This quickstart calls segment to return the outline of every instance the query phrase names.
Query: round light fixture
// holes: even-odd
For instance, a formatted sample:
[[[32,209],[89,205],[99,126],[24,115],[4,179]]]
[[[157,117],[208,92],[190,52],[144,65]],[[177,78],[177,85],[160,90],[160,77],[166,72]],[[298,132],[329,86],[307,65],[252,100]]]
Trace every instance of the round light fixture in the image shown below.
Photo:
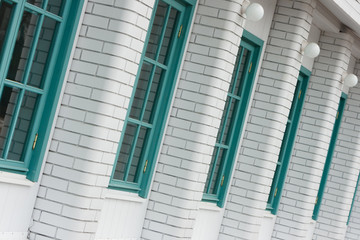
[[[318,44],[313,42],[307,44],[305,43],[306,46],[304,47],[303,48],[304,55],[310,58],[315,58],[319,55],[320,51],[320,48]]]
[[[358,77],[356,75],[352,74],[348,74],[344,79],[344,84],[349,87],[353,87],[357,85],[358,81]]]
[[[264,15],[264,10],[262,6],[258,3],[253,3],[249,5],[249,2],[243,2],[245,3],[242,8],[242,11],[241,11],[243,15],[245,14],[246,19],[254,22],[259,21]]]

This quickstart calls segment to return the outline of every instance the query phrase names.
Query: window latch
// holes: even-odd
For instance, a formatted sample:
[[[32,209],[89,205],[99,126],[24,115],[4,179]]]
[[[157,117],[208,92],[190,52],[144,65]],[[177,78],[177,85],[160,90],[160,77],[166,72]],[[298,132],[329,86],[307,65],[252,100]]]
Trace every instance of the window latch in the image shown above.
[[[182,31],[183,25],[181,25],[178,33],[178,38],[180,38]]]
[[[277,187],[275,190],[274,197],[276,197],[278,189]]]
[[[252,63],[251,61],[248,72],[250,73],[252,68]]]
[[[221,180],[221,184],[219,185],[223,186],[224,180],[224,175],[223,175]]]
[[[299,93],[298,99],[300,99],[301,95],[301,89]]]
[[[145,172],[147,168],[148,160],[146,160],[143,171],[145,174]]]
[[[33,143],[32,148],[34,150],[36,146],[38,137],[38,133],[36,133]]]

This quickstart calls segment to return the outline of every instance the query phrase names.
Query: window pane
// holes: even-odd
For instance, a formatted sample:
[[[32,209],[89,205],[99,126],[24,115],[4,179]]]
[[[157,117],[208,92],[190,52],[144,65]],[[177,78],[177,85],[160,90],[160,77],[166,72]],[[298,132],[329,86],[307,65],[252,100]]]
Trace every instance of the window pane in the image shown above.
[[[232,124],[233,126],[235,118],[234,112],[237,106],[238,102],[239,101],[229,97],[228,97],[226,102],[224,111],[223,112],[221,123],[218,133],[217,139],[217,143],[228,145],[230,140],[231,134],[229,136],[229,133],[231,133]]]
[[[29,54],[30,48],[33,42],[35,27],[38,21],[38,15],[25,11],[23,15],[19,30],[17,36],[15,46],[7,76],[7,79],[13,80],[21,83]]]
[[[0,156],[3,156],[3,151],[5,146],[6,140],[8,138],[9,126],[10,128],[12,118],[13,118],[15,107],[17,103],[20,91],[19,89],[5,86],[3,90],[0,102],[0,152]]]
[[[165,33],[161,49],[158,62],[162,63],[166,65],[168,64],[168,57],[169,53],[168,52],[171,48],[171,43],[173,43],[172,39],[173,39],[176,26],[176,22],[178,17],[179,12],[176,9],[172,8],[170,12],[170,14]]]
[[[205,186],[205,192],[208,188],[210,183],[210,187],[208,192],[205,193],[212,194],[217,194],[216,191],[217,191],[216,187],[216,183],[219,181],[220,181],[221,176],[219,176],[220,170],[221,165],[222,165],[225,158],[225,155],[227,150],[222,148],[216,147],[214,149],[213,156],[211,162],[210,167]],[[211,183],[210,181],[210,177],[212,176]],[[215,172],[212,174],[210,173]],[[215,163],[216,161],[216,165]]]
[[[8,157],[8,159],[19,161],[24,159],[21,159],[24,149],[24,148],[28,135],[32,121],[33,116],[36,109],[38,95],[34,93],[30,92],[25,92],[23,100],[21,106],[14,133],[10,147]]]
[[[28,81],[28,84],[32,86],[41,88],[43,87],[44,71],[49,63],[48,59],[50,58],[51,54],[51,49],[52,43],[55,38],[57,22],[55,20],[45,17],[44,20],[36,48],[34,58],[32,64]]]
[[[43,6],[43,2],[45,1],[41,0],[27,0],[28,3],[32,4],[41,8]]]
[[[11,15],[13,8],[12,4],[10,4],[6,2],[0,2],[0,49],[1,51],[4,43],[6,33],[8,28],[10,19],[11,19]]]
[[[246,49],[244,49],[243,55],[241,61],[242,59],[239,70],[235,84],[235,88],[233,89],[232,90],[233,86],[230,87],[230,90],[231,88],[233,94],[240,96],[241,96],[241,92],[243,87],[244,82],[244,76],[242,75],[245,75],[244,70],[245,65],[248,60],[249,51]],[[233,82],[232,84],[234,84]]]
[[[117,160],[116,169],[114,175],[114,179],[123,180],[125,175],[126,167],[128,161],[131,153],[133,144],[135,144],[135,137],[137,130],[138,126],[134,124],[128,123],[126,127],[124,138],[122,143],[120,152],[119,156]]]
[[[62,13],[62,8],[63,8],[62,6],[64,1],[60,0],[49,0],[47,7],[47,11],[48,11],[54,14],[59,15]]]
[[[148,88],[149,81],[151,77],[151,73],[154,66],[147,63],[145,61],[142,66],[141,72],[138,81],[136,88],[135,96],[134,97],[131,108],[130,117],[134,119],[141,120],[141,112],[144,106],[144,102],[146,93]]]
[[[144,115],[143,121],[147,122],[152,123],[154,119],[156,106],[159,99],[160,91],[161,91],[161,87],[165,73],[166,72],[159,68],[156,68],[153,80],[151,86],[147,103],[146,102],[146,107]]]
[[[131,161],[131,165],[128,178],[127,181],[132,182],[137,182],[137,171],[141,171],[144,169],[138,169],[145,150],[146,141],[147,141],[150,130],[144,127],[141,127],[138,138],[137,139],[136,146],[134,150],[134,154],[132,159]]]
[[[152,59],[155,59],[156,53],[160,43],[162,30],[166,20],[166,13],[169,6],[167,4],[160,0],[156,11],[156,15],[154,19],[148,44],[146,51],[146,56]]]

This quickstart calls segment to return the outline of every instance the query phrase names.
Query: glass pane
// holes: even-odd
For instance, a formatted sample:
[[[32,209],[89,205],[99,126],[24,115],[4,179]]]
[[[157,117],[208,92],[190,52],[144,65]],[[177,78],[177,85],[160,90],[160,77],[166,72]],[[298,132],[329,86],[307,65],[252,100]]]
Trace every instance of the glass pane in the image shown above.
[[[209,171],[206,182],[205,187],[205,192],[210,184],[210,188],[208,192],[210,194],[217,194],[216,191],[217,191],[216,187],[216,183],[219,181],[220,181],[221,176],[219,176],[219,173],[220,167],[223,163],[226,151],[228,151],[226,149],[215,147],[212,158]],[[210,179],[212,171],[214,171],[214,173],[211,182],[210,181]],[[217,159],[216,166],[215,164],[215,160]],[[215,155],[218,154],[218,156]]]
[[[42,8],[43,4],[44,1],[42,0],[27,0],[28,3],[32,4],[41,8]]]
[[[0,2],[0,51],[2,48],[4,43],[5,37],[9,23],[10,19],[11,19],[11,15],[13,8],[12,4],[10,4],[6,2]]]
[[[146,102],[146,107],[143,119],[143,121],[147,122],[152,123],[154,119],[156,106],[159,99],[160,91],[161,91],[161,87],[163,83],[162,79],[163,80],[165,73],[161,68],[156,68],[149,95],[147,103]]]
[[[238,74],[238,75],[234,91],[233,93],[236,95],[241,96],[241,92],[243,88],[244,82],[245,82],[244,75],[245,75],[244,68],[247,62],[249,62],[249,51],[246,49],[244,49],[244,52],[242,60]]]
[[[59,15],[63,12],[62,11],[63,6],[62,6],[64,1],[60,0],[49,0],[47,7],[47,11],[48,11],[54,14]]]
[[[52,42],[55,38],[55,37],[57,23],[55,20],[45,17],[36,48],[34,58],[32,64],[28,81],[28,85],[41,88],[43,87],[44,71],[49,61],[48,61],[51,55],[51,50]]]
[[[3,151],[5,146],[6,140],[8,137],[8,133],[12,118],[13,118],[15,107],[17,103],[20,90],[16,88],[13,88],[5,86],[3,90],[0,102],[0,152],[0,156],[3,156]]]
[[[22,81],[23,76],[29,54],[29,51],[33,42],[33,40],[35,29],[38,19],[38,15],[33,14],[29,12],[25,11],[22,18],[16,41],[15,46],[7,76],[7,79],[13,80],[18,82]]]
[[[176,9],[172,8],[170,12],[170,14],[165,33],[163,41],[161,48],[158,62],[162,63],[166,65],[168,64],[168,58],[169,52],[168,52],[171,48],[171,46],[173,42],[172,40],[174,36],[174,32],[176,29],[176,24],[178,17],[179,13]]]
[[[148,87],[150,77],[151,79],[151,74],[153,67],[154,66],[147,63],[145,61],[142,66],[141,72],[138,81],[136,88],[135,96],[134,97],[131,108],[130,117],[134,119],[140,120],[141,116],[141,112],[144,106],[144,101]]]
[[[292,121],[293,120],[294,112],[295,111],[298,100],[299,95],[300,91],[300,88],[302,84],[301,84],[302,82],[301,81],[297,81],[297,84],[295,89],[293,98],[292,103],[288,117],[288,120]]]
[[[138,126],[134,124],[130,123],[128,123],[126,127],[125,133],[121,147],[121,149],[118,157],[115,171],[114,175],[114,179],[120,180],[124,180],[125,170],[127,163],[128,163],[131,152],[132,147],[134,143],[134,139],[137,131]]]
[[[166,13],[168,8],[168,4],[164,3],[163,1],[159,1],[159,3],[157,7],[156,13],[151,31],[151,32],[146,51],[146,56],[152,59],[155,59],[156,54],[158,47],[160,43],[162,30],[166,19]]]
[[[238,100],[228,97],[226,102],[224,111],[223,112],[221,123],[218,134],[217,139],[217,143],[228,145],[230,140],[231,134],[230,135],[233,123],[234,125],[235,117],[236,117],[234,113],[238,103]]]
[[[141,127],[138,138],[137,139],[136,145],[133,156],[130,169],[129,174],[127,181],[130,182],[137,182],[137,178],[138,178],[137,174],[142,173],[140,172],[144,169],[138,169],[142,158],[145,151],[145,147],[147,139],[150,132],[150,130],[144,127]]]
[[[23,154],[24,148],[30,129],[35,110],[36,110],[37,102],[38,95],[34,93],[30,92],[25,92],[23,100],[21,106],[14,133],[10,147],[8,157],[8,159],[19,161],[22,160],[21,157]]]

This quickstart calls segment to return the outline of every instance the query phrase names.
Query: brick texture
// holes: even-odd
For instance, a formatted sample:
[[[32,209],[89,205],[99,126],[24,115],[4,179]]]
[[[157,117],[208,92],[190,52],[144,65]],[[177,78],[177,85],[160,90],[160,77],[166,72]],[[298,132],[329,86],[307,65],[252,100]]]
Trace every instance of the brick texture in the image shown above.
[[[199,2],[194,24],[190,37],[189,43],[169,120],[154,179],[142,235],[142,239],[191,239],[198,203],[202,200],[203,191],[220,121],[240,42],[243,20],[239,14],[242,1],[236,0],[201,0]],[[167,214],[166,218],[160,218],[161,213]]]
[[[44,173],[42,177],[34,211],[30,239],[43,239],[47,237],[53,239],[94,239],[105,189],[107,188],[116,153],[138,66],[149,22],[154,0],[136,1],[90,0],[87,5],[69,75],[66,84],[51,144],[50,151],[46,160]]]
[[[246,127],[238,161],[235,171],[227,203],[219,239],[257,239],[261,221],[265,212],[266,204],[286,124],[302,60],[300,49],[301,44],[308,36],[311,24],[314,1],[304,1],[280,0],[277,4],[265,52],[260,74]]]
[[[321,49],[320,55],[315,61],[307,92],[294,148],[287,176],[276,222],[273,234],[273,239],[303,239],[307,234],[309,227],[317,194],[331,136],[341,94],[342,85],[341,80],[342,73],[347,70],[351,54],[351,37],[346,34],[334,34],[325,32],[320,36],[319,45]],[[326,69],[321,68],[326,63]]]

